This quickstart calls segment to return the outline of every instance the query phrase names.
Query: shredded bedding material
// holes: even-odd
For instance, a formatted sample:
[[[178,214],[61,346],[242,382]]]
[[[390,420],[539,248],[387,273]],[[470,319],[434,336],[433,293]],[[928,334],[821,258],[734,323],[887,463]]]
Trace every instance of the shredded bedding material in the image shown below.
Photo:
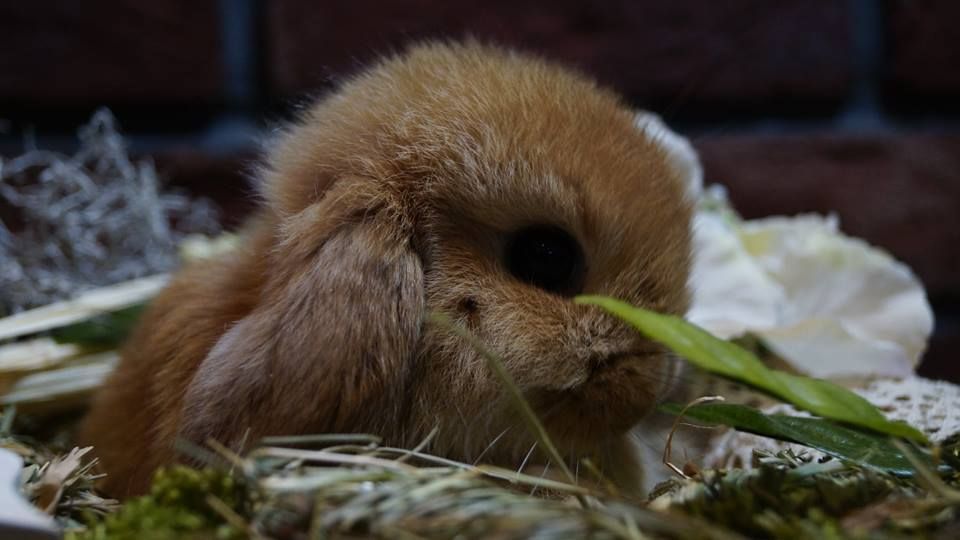
[[[126,144],[110,111],[102,109],[95,113],[90,122],[79,130],[79,149],[71,156],[29,147],[24,154],[9,160],[0,159],[0,214],[6,221],[0,222],[0,316],[70,297],[84,290],[170,270],[177,265],[177,244],[185,233],[215,233],[219,231],[218,212],[210,201],[162,190],[155,169],[151,161],[131,161]]]

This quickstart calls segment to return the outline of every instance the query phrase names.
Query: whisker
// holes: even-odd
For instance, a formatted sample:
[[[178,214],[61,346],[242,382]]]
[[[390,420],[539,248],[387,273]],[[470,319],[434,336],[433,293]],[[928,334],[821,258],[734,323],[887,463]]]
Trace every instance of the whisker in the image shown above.
[[[525,457],[519,467],[517,471],[518,475],[521,474],[527,463],[530,457],[537,446],[537,443],[535,442],[527,453]]]
[[[472,465],[477,465],[486,453],[511,429],[509,427],[505,429],[490,442],[478,456],[474,461]]]
[[[632,429],[629,433],[630,436],[636,444],[642,446],[658,455],[662,453],[667,441],[667,437],[666,433],[658,431],[642,434]]]
[[[546,476],[550,466],[551,462],[548,460],[545,466],[544,466],[542,474],[539,476],[542,481]],[[539,486],[535,484],[529,493],[529,496],[533,496]]]

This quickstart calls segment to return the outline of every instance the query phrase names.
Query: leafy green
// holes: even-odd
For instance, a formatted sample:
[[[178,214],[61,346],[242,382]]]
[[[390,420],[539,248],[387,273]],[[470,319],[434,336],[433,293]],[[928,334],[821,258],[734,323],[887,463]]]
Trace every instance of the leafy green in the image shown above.
[[[55,340],[61,343],[69,343],[98,348],[111,348],[119,346],[132,330],[145,308],[146,304],[138,304],[116,311],[104,314],[100,316],[53,330],[52,335]]]
[[[628,322],[648,337],[665,345],[700,368],[719,375],[742,382],[817,415],[873,430],[878,432],[926,443],[927,439],[922,432],[902,422],[888,420],[878,409],[865,399],[849,390],[830,382],[796,375],[768,368],[752,353],[734,344],[715,337],[706,331],[675,316],[664,315],[636,307],[614,299],[596,296],[581,296],[574,299],[577,303],[595,305]]]
[[[689,407],[683,412],[684,416],[711,424],[720,424],[730,426],[742,431],[808,446],[840,459],[852,461],[865,466],[871,466],[897,475],[906,476],[912,475],[916,470],[906,455],[886,436],[847,427],[825,419],[800,417],[778,414],[767,415],[756,409],[744,405],[728,404],[702,404]],[[664,404],[661,409],[672,414],[680,414],[684,407],[677,404]],[[917,452],[915,456],[932,467],[927,456]]]

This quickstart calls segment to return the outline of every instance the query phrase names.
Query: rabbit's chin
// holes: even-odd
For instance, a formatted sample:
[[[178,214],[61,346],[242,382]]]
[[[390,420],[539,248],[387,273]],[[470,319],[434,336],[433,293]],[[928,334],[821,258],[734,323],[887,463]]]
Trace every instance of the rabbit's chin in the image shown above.
[[[673,375],[668,357],[645,355],[621,355],[594,370],[586,381],[572,388],[560,390],[538,390],[529,394],[530,402],[543,420],[551,435],[570,445],[588,447],[600,441],[623,435],[650,413],[671,384],[669,380]]]

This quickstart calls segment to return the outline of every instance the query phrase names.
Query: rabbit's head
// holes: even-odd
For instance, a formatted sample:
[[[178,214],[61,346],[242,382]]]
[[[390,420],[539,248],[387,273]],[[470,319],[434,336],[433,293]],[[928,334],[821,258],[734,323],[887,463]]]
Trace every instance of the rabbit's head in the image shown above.
[[[255,306],[221,336],[200,364],[183,399],[181,434],[191,438],[252,436],[296,432],[363,431],[381,434],[398,444],[413,444],[439,426],[432,450],[462,460],[484,459],[515,465],[529,452],[532,441],[499,382],[476,349],[443,326],[428,322],[429,312],[443,313],[496,353],[562,450],[572,456],[590,453],[619,438],[646,415],[677,379],[678,365],[665,350],[596,308],[574,304],[571,297],[583,293],[606,295],[664,313],[682,314],[688,306],[691,204],[687,185],[698,166],[690,148],[650,115],[636,116],[618,97],[588,79],[534,58],[483,45],[421,45],[359,74],[306,112],[299,123],[275,139],[263,175],[263,206],[255,226],[264,275]]]

